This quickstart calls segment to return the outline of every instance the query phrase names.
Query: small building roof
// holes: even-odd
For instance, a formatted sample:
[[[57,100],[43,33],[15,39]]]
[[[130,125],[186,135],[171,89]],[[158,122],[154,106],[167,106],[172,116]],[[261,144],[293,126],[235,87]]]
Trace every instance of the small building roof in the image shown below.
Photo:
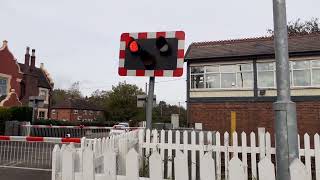
[[[200,42],[195,42],[190,45],[186,53],[185,58],[186,61],[190,60],[203,59],[211,59],[231,57],[242,57],[253,56],[274,55],[274,36],[268,37],[261,37],[241,39],[225,40],[220,41]],[[313,34],[301,35],[289,36],[288,39],[289,53],[299,53],[316,52],[320,52],[320,33],[311,33]]]
[[[69,98],[51,107],[51,109],[66,109],[83,110],[88,110],[99,111],[103,111],[103,108],[99,107],[96,105],[84,99],[73,99]]]

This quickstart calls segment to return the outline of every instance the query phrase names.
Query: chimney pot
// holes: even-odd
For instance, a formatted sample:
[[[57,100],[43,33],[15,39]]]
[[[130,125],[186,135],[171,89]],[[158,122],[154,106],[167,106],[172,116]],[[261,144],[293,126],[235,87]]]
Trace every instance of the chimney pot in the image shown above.
[[[31,62],[30,69],[31,67],[30,71],[31,70],[35,69],[35,57],[36,59],[35,54],[35,49],[32,49]]]
[[[28,68],[30,64],[30,56],[29,51],[30,49],[27,45],[26,49],[25,60],[25,64]]]
[[[32,49],[32,56],[35,56],[35,49]]]

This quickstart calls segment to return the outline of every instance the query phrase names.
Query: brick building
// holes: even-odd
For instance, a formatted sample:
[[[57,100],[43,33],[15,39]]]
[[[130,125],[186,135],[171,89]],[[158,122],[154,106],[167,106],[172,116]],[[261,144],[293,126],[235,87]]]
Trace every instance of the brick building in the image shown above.
[[[205,130],[230,131],[230,117],[231,111],[235,111],[237,119],[237,132],[246,132],[257,131],[257,127],[265,127],[267,131],[273,133],[274,121],[274,113],[272,105],[276,100],[276,78],[274,48],[274,41],[273,37],[262,37],[245,39],[192,43],[189,47],[186,53],[185,60],[187,63],[187,96],[188,118],[188,123],[202,123]],[[297,104],[297,117],[299,133],[307,133],[312,134],[320,132],[320,32],[315,34],[295,36],[289,37],[289,51],[291,90],[292,100]]]
[[[51,119],[59,120],[74,121],[93,121],[101,119],[104,119],[104,113],[103,109],[98,107],[91,103],[86,100],[80,99],[67,99],[51,107]]]
[[[26,48],[25,61],[24,63],[19,63],[14,56],[10,51],[7,44],[7,41],[3,41],[3,44],[0,48],[0,106],[6,107],[19,106],[28,106],[30,96],[42,96],[45,100],[43,108],[39,108],[37,114],[38,118],[48,118],[49,107],[50,103],[50,96],[53,86],[53,82],[49,74],[45,69],[42,63],[40,68],[35,67],[36,60],[35,51],[36,50],[32,49],[32,53],[30,57],[29,47]]]

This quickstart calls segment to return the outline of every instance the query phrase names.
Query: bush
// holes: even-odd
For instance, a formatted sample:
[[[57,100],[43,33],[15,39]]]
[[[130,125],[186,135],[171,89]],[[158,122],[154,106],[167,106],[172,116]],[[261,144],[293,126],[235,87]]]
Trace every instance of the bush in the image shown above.
[[[22,121],[26,121],[31,122],[32,120],[32,108],[28,107],[13,107],[9,109],[9,110],[11,114],[11,120]]]

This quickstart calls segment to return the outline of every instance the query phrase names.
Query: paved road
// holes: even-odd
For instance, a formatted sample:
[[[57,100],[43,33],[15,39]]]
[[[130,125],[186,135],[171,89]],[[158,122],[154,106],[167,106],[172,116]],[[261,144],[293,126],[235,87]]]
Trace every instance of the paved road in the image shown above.
[[[6,168],[0,167],[0,180],[51,180],[51,171],[34,170],[28,169],[9,168]]]

